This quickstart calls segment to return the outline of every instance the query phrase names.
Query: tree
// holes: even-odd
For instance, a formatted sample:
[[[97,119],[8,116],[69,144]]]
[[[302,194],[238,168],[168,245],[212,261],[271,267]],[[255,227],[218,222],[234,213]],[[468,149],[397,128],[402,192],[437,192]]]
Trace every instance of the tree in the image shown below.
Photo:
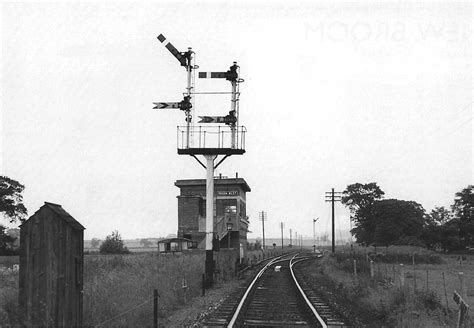
[[[454,203],[452,206],[452,210],[454,214],[455,218],[459,219],[459,236],[461,241],[461,245],[464,247],[474,244],[474,185],[470,185],[461,191],[456,193]]]
[[[364,245],[368,245],[374,242],[375,230],[376,224],[374,220],[374,216],[372,214],[372,209],[374,202],[382,198],[384,193],[381,189],[375,182],[365,184],[357,183],[348,185],[344,192],[341,200],[344,205],[350,209],[352,219],[355,226],[350,232],[356,237],[357,242]]]
[[[124,243],[118,231],[113,231],[111,235],[106,236],[106,238],[104,242],[100,245],[100,253],[105,254],[124,254],[129,253],[129,251],[127,247],[125,247]]]
[[[451,212],[447,209],[445,207],[441,206],[442,207],[435,207],[426,218],[427,224],[433,224],[439,226],[444,224],[451,220],[452,216]]]
[[[409,241],[412,244],[421,244],[420,238],[425,221],[425,211],[421,205],[415,202],[393,199],[374,201],[372,214],[375,225],[374,244],[388,246],[388,245],[405,243]]]
[[[12,245],[17,238],[14,237],[6,233],[6,227],[0,225],[0,255],[17,255],[18,251],[15,251],[12,246]]]
[[[446,250],[447,248],[451,249],[455,243],[453,243],[451,238],[447,239],[445,234],[449,231],[454,232],[452,229],[453,227],[451,224],[448,228],[448,224],[452,219],[452,214],[447,208],[440,206],[442,207],[435,207],[430,213],[425,216],[425,223],[421,237],[426,246],[430,248],[436,249],[441,247]],[[458,235],[457,231],[455,234]]]
[[[0,213],[5,217],[10,220],[10,223],[14,223],[18,220],[22,223],[27,215],[27,210],[23,203],[22,204],[23,198],[22,193],[24,189],[24,185],[21,184],[17,181],[9,178],[5,176],[0,176]]]
[[[26,208],[22,202],[23,200],[22,193],[25,187],[17,181],[4,176],[0,176],[0,213],[3,217],[8,219],[10,223],[14,223],[17,221],[23,222],[27,216],[27,212]],[[17,238],[10,236],[6,233],[6,227],[0,224],[0,255],[9,255],[14,253],[11,247],[11,245]]]

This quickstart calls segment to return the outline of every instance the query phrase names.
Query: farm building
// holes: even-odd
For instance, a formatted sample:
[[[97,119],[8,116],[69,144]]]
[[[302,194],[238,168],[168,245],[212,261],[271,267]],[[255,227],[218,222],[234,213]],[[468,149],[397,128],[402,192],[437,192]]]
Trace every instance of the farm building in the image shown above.
[[[20,226],[20,259],[19,292],[20,307],[25,326],[31,326],[77,327],[82,326],[83,257],[83,232],[85,228],[59,205],[45,202],[45,204]]]
[[[241,258],[246,252],[246,247],[247,235],[249,223],[246,214],[246,193],[252,191],[246,181],[236,175],[235,179],[219,176],[214,179],[214,194],[215,198],[214,217],[214,232],[215,244],[222,248],[231,248],[240,250]],[[178,180],[174,183],[180,190],[178,197],[178,237],[189,239],[197,243],[197,247],[201,249],[205,249],[206,209],[206,179],[192,179],[188,180]]]

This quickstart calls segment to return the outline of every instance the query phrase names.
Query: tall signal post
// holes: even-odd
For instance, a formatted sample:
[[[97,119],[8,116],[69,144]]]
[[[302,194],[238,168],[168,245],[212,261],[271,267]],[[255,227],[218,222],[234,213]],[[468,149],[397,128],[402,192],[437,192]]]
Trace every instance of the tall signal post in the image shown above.
[[[178,109],[185,112],[186,127],[178,127],[178,140],[177,148],[179,155],[191,155],[206,171],[206,226],[205,247],[206,251],[205,270],[206,286],[210,287],[213,283],[214,263],[213,242],[214,232],[214,170],[227,158],[232,155],[241,155],[245,153],[245,138],[246,128],[238,125],[238,102],[240,94],[238,87],[243,81],[239,76],[240,70],[235,61],[227,72],[199,72],[199,78],[215,78],[224,79],[231,82],[231,101],[229,114],[225,116],[200,116],[201,120],[197,123],[204,123],[221,124],[217,126],[193,126],[193,108],[192,101],[194,95],[198,94],[194,89],[194,72],[198,67],[194,62],[194,53],[190,48],[185,52],[179,52],[161,33],[157,38],[179,62],[181,66],[185,67],[187,72],[186,89],[183,100],[179,102],[162,102],[154,103],[154,109]],[[202,155],[205,160],[205,165],[197,156]],[[219,94],[223,92],[206,92],[206,94]],[[220,155],[220,160],[214,164]],[[218,139],[210,137],[216,135]]]
[[[263,249],[265,250],[265,227],[264,223],[267,219],[267,213],[265,211],[261,211],[260,213],[259,211],[259,220],[262,221],[262,226],[263,244]]]
[[[313,219],[313,240],[314,244],[313,249],[314,247],[314,253],[316,250],[316,241],[315,228],[315,224],[317,220],[318,222],[319,218],[319,217],[315,219]]]
[[[342,192],[335,192],[333,187],[331,191],[332,192],[326,192],[325,194],[326,200],[324,201],[333,203],[332,204],[332,253],[335,253],[335,208],[334,203],[337,201],[341,201],[341,196]]]

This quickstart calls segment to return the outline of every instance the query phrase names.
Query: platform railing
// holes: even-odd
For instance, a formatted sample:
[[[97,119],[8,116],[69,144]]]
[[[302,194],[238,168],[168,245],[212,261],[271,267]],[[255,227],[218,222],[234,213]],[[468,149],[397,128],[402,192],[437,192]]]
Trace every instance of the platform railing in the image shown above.
[[[246,128],[243,126],[237,126],[233,128],[229,126],[225,126],[221,125],[217,126],[206,126],[202,125],[198,126],[190,127],[189,136],[188,140],[188,132],[186,126],[177,126],[177,145],[178,149],[187,149],[191,148],[206,149],[234,149],[245,150],[245,142]],[[189,139],[189,144],[186,143]]]

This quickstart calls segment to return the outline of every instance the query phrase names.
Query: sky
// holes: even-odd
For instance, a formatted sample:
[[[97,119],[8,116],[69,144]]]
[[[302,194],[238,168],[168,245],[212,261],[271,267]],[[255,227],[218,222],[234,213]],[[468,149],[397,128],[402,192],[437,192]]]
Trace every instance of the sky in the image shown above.
[[[215,173],[231,177],[237,173],[247,181],[252,190],[247,196],[247,213],[251,221],[249,238],[262,236],[258,212],[267,211],[266,236],[280,236],[279,223],[284,221],[285,237],[292,231],[310,237],[313,232],[312,219],[319,217],[316,228],[318,234],[330,232],[330,204],[325,202],[325,191],[343,191],[348,184],[375,182],[385,191],[385,197],[417,201],[429,212],[435,206],[451,206],[456,192],[473,183],[473,155],[472,4],[468,2],[436,1],[398,1],[245,2],[183,1],[145,2],[1,2],[1,112],[0,173],[25,184],[24,202],[31,216],[46,201],[60,204],[85,227],[85,239],[102,238],[117,229],[125,239],[166,236],[177,231],[177,179],[205,178],[206,172],[192,157],[177,154],[176,126],[185,124],[183,113],[178,110],[153,110],[153,102],[181,100],[186,84],[185,71],[157,39],[160,32],[182,52],[192,46],[200,71],[224,71],[237,60],[244,83],[240,85],[240,123],[247,128],[246,154],[227,158]],[[225,115],[230,109],[230,95],[195,95],[195,115]],[[230,91],[230,83],[219,80],[196,80],[195,91]],[[350,229],[349,212],[340,204],[336,204],[336,227]]]

